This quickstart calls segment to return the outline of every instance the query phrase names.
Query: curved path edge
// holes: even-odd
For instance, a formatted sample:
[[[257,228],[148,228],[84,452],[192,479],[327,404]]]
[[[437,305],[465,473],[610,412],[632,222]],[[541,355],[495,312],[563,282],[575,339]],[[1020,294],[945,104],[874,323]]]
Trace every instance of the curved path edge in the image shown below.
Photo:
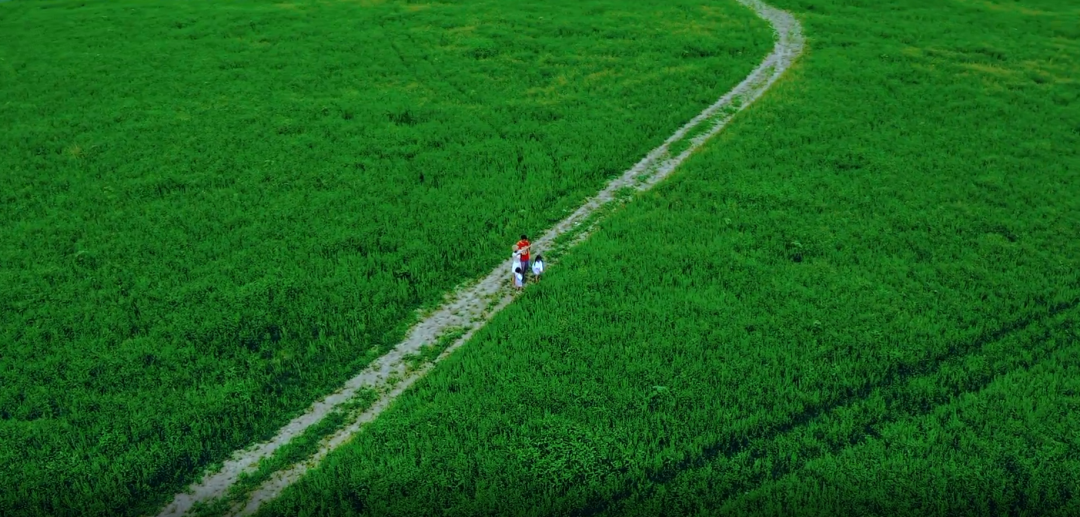
[[[274,498],[380,414],[406,389],[432,369],[434,365],[462,346],[478,330],[497,313],[512,302],[516,295],[507,288],[511,263],[508,259],[478,282],[453,294],[443,305],[412,328],[401,343],[349,380],[338,390],[314,403],[305,413],[289,422],[270,440],[236,452],[217,472],[211,473],[172,500],[157,516],[164,517],[186,516],[196,503],[209,503],[226,496],[242,474],[256,472],[260,460],[270,457],[273,453],[365,389],[375,390],[379,395],[373,404],[320,443],[318,451],[306,460],[274,473],[251,493],[246,502],[233,506],[229,515],[249,515]],[[534,247],[547,250],[562,236],[581,231],[567,246],[572,246],[587,237],[593,226],[583,226],[597,210],[618,199],[618,194],[627,188],[644,192],[669,175],[707,140],[722,130],[735,114],[749,106],[774,84],[803,51],[804,43],[801,24],[789,13],[772,7],[759,0],[737,0],[772,25],[777,37],[773,50],[742,82],[678,130],[662,144],[534,242]],[[468,329],[435,359],[416,368],[410,368],[410,357],[449,332],[463,328]],[[672,147],[686,147],[673,155]]]

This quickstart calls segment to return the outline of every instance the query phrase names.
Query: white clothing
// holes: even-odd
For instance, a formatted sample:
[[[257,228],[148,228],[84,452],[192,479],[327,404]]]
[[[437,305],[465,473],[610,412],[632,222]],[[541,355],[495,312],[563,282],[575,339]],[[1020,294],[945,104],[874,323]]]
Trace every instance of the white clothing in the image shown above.
[[[523,275],[520,273],[515,273],[514,276],[515,287],[519,288],[523,287]]]
[[[533,262],[532,267],[532,271],[535,276],[539,276],[543,272],[544,266],[543,262],[539,260]]]

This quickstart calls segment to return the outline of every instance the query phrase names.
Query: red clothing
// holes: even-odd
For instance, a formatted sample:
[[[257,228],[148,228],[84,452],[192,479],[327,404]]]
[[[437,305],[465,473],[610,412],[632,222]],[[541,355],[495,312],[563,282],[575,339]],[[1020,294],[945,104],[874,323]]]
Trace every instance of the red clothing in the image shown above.
[[[524,250],[521,254],[521,261],[528,261],[530,257],[527,249],[530,245],[530,242],[527,240],[521,240],[517,242],[516,246],[518,250]]]

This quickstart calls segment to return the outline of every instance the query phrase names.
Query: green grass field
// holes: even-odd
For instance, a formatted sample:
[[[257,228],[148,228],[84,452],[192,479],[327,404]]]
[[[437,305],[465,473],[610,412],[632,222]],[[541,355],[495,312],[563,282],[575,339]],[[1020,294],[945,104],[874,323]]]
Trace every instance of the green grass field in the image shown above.
[[[5,186],[0,192],[0,342],[0,515],[133,515],[153,511],[210,465],[272,432],[396,343],[421,309],[432,307],[449,290],[504,261],[518,234],[540,232],[633,163],[746,75],[771,46],[767,25],[739,6],[700,0],[508,2],[480,1],[421,4],[405,1],[303,2],[16,1],[0,5],[0,164]]]
[[[261,515],[959,515],[1080,515],[1080,100],[1080,9],[1066,1],[906,1],[888,2],[777,0],[804,22],[809,49],[784,80],[671,179],[618,212],[535,286],[362,433],[263,511]]]
[[[1080,515],[1080,27],[1080,9],[1067,0],[770,0],[802,20],[809,48],[783,80],[668,180],[615,212],[522,296],[321,466],[260,511],[260,515]],[[0,485],[1,515],[151,514],[207,467],[273,431],[396,343],[420,310],[503,260],[518,233],[544,230],[744,77],[772,47],[768,27],[748,10],[729,0],[563,0],[538,4],[488,0],[419,4],[410,1],[308,2],[15,2],[0,7],[0,172],[8,179],[0,197]],[[305,440],[283,458],[309,452]]]

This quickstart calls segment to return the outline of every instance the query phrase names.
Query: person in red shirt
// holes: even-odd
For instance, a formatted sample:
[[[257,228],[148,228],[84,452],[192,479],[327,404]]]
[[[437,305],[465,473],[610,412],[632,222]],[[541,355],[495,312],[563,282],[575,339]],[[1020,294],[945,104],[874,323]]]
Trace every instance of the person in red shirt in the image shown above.
[[[525,234],[522,234],[520,240],[515,244],[514,251],[520,251],[520,266],[522,270],[522,274],[525,275],[530,269],[530,243]]]

